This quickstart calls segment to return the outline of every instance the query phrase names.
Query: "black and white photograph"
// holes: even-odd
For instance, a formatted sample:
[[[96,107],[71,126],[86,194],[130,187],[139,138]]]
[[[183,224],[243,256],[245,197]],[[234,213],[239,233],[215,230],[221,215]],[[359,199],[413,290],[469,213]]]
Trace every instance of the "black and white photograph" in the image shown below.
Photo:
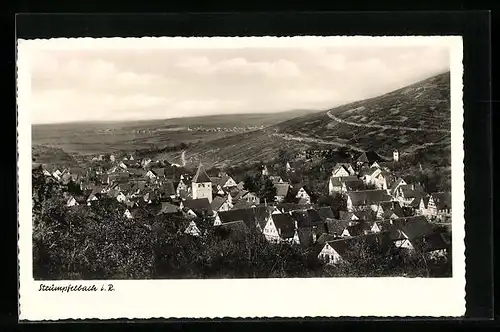
[[[26,96],[18,111],[30,145],[20,152],[30,169],[31,209],[19,223],[31,229],[28,269],[37,288],[61,287],[57,282],[130,281],[151,281],[278,280],[402,280],[406,282],[435,279],[442,283],[464,275],[462,257],[452,253],[459,242],[458,254],[463,255],[463,208],[461,70],[452,67],[454,49],[447,43],[423,37],[412,43],[400,39],[340,37],[333,42],[319,38],[287,38],[257,38],[197,38],[131,40],[123,39],[60,39],[23,41],[28,87],[17,96]]]

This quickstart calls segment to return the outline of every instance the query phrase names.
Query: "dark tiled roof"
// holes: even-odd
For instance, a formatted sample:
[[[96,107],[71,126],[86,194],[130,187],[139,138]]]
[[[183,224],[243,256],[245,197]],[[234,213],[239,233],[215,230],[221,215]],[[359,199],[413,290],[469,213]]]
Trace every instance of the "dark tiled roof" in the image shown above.
[[[225,211],[222,211],[218,213],[219,218],[223,224],[230,222],[239,221],[243,221],[247,226],[250,229],[254,228],[256,225],[254,210],[250,208],[245,209],[241,209]]]
[[[441,192],[439,193],[433,193],[432,196],[434,202],[438,210],[451,209],[451,202],[452,204],[451,197],[451,193],[449,192]]]
[[[283,183],[275,183],[274,186],[276,189],[276,196],[281,197],[286,197],[290,188],[290,187],[289,183],[285,182]]]
[[[374,151],[368,151],[363,153],[358,157],[357,162],[360,162],[367,163],[371,164],[376,161],[383,161],[386,159],[382,157],[379,154]]]
[[[338,220],[330,219],[325,222],[325,226],[327,234],[340,236],[344,230],[348,227],[349,223],[345,221],[341,220]]]
[[[334,214],[331,208],[331,207],[326,206],[328,207],[321,207],[317,209],[316,210],[322,220],[324,221],[328,218],[334,219]]]
[[[204,212],[208,215],[212,215],[213,213],[210,203],[207,198],[201,198],[197,199],[188,199],[183,202],[184,207],[188,208],[194,211],[198,216],[202,216]]]
[[[180,212],[180,207],[167,202],[162,202],[161,205],[161,210],[157,213],[160,214],[169,214],[176,213]]]
[[[219,196],[217,196],[212,200],[211,205],[212,209],[216,211],[227,201],[227,198]]]
[[[361,205],[377,203],[391,201],[392,197],[384,190],[367,190],[363,191],[348,192],[347,194],[351,200],[354,206]]]
[[[211,182],[210,178],[207,174],[203,166],[203,165],[200,164],[194,177],[192,180],[193,183],[204,183]]]
[[[294,237],[295,231],[295,222],[293,218],[288,214],[273,214],[272,217],[274,223],[279,233],[281,238],[285,239]]]

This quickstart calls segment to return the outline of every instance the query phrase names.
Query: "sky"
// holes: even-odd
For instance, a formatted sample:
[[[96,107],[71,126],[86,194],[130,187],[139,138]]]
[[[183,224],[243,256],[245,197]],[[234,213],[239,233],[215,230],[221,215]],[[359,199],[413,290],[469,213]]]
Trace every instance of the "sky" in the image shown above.
[[[284,47],[260,47],[254,43],[248,47],[212,47],[208,44],[198,47],[139,47],[138,44],[114,48],[102,43],[97,47],[79,47],[74,41],[70,46],[53,48],[40,46],[30,48],[31,97],[30,102],[32,123],[50,123],[84,121],[113,121],[159,119],[220,114],[276,112],[303,109],[319,111],[350,102],[376,96],[449,70],[449,49],[444,46],[408,46],[351,44],[347,46],[331,45],[304,45],[296,44]]]

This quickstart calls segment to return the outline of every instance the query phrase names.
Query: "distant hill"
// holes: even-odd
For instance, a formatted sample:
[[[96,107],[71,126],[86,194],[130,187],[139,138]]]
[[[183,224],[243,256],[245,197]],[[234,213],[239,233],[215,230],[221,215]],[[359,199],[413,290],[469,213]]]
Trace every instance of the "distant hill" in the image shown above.
[[[32,145],[32,160],[33,164],[42,164],[62,166],[72,166],[77,163],[75,159],[70,155],[61,149],[40,145]]]
[[[378,97],[360,101],[337,107],[326,112],[317,113],[279,123],[276,127],[280,133],[297,136],[304,136],[347,144],[366,150],[373,150],[388,154],[394,149],[398,149],[403,153],[411,153],[418,147],[439,144],[450,145],[450,77],[448,72],[427,79]]]
[[[144,149],[159,148],[168,145],[175,145],[181,143],[193,143],[204,142],[216,139],[222,139],[226,137],[273,125],[297,117],[303,116],[315,112],[308,110],[293,110],[283,112],[267,113],[233,114],[154,120],[111,122],[81,122],[57,124],[41,124],[32,126],[32,139],[34,145],[44,145],[61,149],[69,153],[90,154],[109,153],[119,151],[132,151]]]
[[[434,154],[449,154],[451,141],[450,128],[450,78],[449,73],[444,73],[377,97],[348,104],[326,111],[309,114],[280,122],[264,129],[211,141],[196,145],[186,151],[186,159],[195,163],[199,160],[217,165],[246,163],[270,160],[276,156],[279,149],[283,149],[296,152],[312,147],[336,147],[345,146],[360,152],[373,150],[384,156],[391,156],[392,149],[399,149],[400,155],[411,154],[422,149],[432,150]],[[178,159],[178,153],[164,156]]]

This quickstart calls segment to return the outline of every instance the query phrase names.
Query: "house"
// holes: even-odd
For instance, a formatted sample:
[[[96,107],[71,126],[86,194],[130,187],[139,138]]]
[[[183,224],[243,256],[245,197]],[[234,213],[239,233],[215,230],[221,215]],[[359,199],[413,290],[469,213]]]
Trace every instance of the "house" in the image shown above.
[[[175,205],[168,202],[161,202],[161,208],[157,213],[157,215],[168,215],[180,213],[181,210],[180,207]]]
[[[362,164],[370,165],[374,163],[375,162],[385,161],[385,158],[382,157],[377,153],[373,151],[368,151],[363,153],[357,158],[356,163],[359,165],[364,165]]]
[[[119,167],[125,170],[128,168],[126,164],[122,161],[122,162],[119,163],[118,166]]]
[[[260,204],[260,199],[255,193],[249,192],[245,192],[242,196],[241,198],[246,201],[252,204],[256,204],[256,205]]]
[[[294,170],[290,163],[288,162],[287,161],[285,166],[286,172],[292,172]]]
[[[188,225],[184,232],[186,234],[188,234],[194,236],[200,236],[201,234],[201,232],[194,221],[192,220],[191,220]]]
[[[288,214],[271,214],[268,218],[267,222],[263,230],[264,237],[270,242],[275,243],[283,242],[282,241],[299,243],[298,234],[295,227],[295,222],[293,218]]]
[[[231,222],[241,221],[245,223],[246,227],[250,230],[256,229],[256,220],[254,211],[251,207],[246,209],[242,209],[226,211],[222,211],[218,213],[216,217],[214,222],[214,226],[224,225],[225,224]]]
[[[211,180],[207,174],[201,162],[192,181],[192,196],[194,200],[206,198],[210,204],[212,200],[212,185]]]
[[[342,263],[349,263],[350,257],[356,257],[360,255],[356,252],[359,250],[365,245],[376,245],[377,250],[384,251],[388,249],[390,244],[390,238],[388,232],[380,232],[382,233],[377,233],[354,237],[350,237],[326,241],[322,249],[318,255],[318,259],[322,261],[326,264],[334,265]]]
[[[188,187],[184,180],[182,178],[177,185],[176,190],[176,192],[177,196],[181,196],[181,193],[184,193],[188,191]]]
[[[352,176],[356,173],[355,172],[351,164],[347,163],[337,163],[332,170],[332,172],[331,176],[334,177],[345,177]]]
[[[369,206],[372,210],[377,211],[379,203],[384,202],[392,201],[392,197],[384,190],[364,190],[366,191],[361,191],[347,192],[347,211],[351,212],[362,207],[367,207]]]
[[[243,236],[251,231],[249,229],[245,222],[241,220],[237,220],[239,221],[233,221],[221,224],[219,229],[225,231],[229,234],[229,238],[234,240],[235,239],[239,239],[243,234]]]
[[[187,211],[191,210],[195,215],[201,218],[202,217],[209,217],[213,216],[213,211],[210,204],[209,200],[206,198],[198,198],[196,199],[187,199],[181,202],[180,207],[182,209],[186,209]]]
[[[148,166],[152,161],[150,158],[144,158],[141,162],[141,166],[144,167]]]
[[[150,171],[154,174],[155,178],[164,178],[165,176],[165,169],[163,168],[152,168]]]
[[[295,198],[302,200],[304,201],[300,204],[310,204],[311,202],[311,195],[307,188],[303,186],[301,186],[298,190],[295,196]]]
[[[334,219],[335,217],[335,215],[331,207],[327,206],[325,207],[320,207],[316,209],[317,212],[320,218],[324,221],[325,221],[328,219]]]
[[[161,198],[166,198],[175,199],[176,195],[176,190],[175,192],[174,184],[170,181],[164,181],[160,186],[157,191]]]
[[[361,191],[365,189],[365,184],[362,180],[358,179],[354,179],[354,180],[343,181],[342,184],[342,192],[355,191]]]
[[[310,228],[317,229],[319,226],[320,228],[324,225],[324,221],[320,217],[316,210],[312,210],[300,211],[293,211],[289,213],[292,217],[296,223],[297,228]]]
[[[379,203],[378,208],[376,212],[376,219],[393,219],[402,218],[405,216],[401,206],[399,202],[395,201],[391,202],[383,202]]]
[[[79,205],[79,204],[73,196],[71,196],[67,199],[66,206],[70,207],[74,206]]]
[[[263,165],[262,170],[262,175],[264,176],[268,176],[269,174],[269,173],[268,169],[266,165]]]
[[[212,201],[211,203],[211,207],[213,211],[217,213],[223,211],[227,211],[231,209],[232,208],[232,204],[231,204],[229,199],[228,196],[224,197],[220,196],[216,196]]]
[[[404,205],[413,207],[418,209],[420,202],[421,198],[426,195],[425,194],[424,190],[421,186],[413,184],[408,184],[404,185],[400,185],[394,196],[398,200]]]
[[[328,234],[334,237],[347,237],[351,236],[349,232],[348,227],[350,224],[350,222],[345,220],[340,220],[330,219],[330,218],[325,221],[325,226],[326,234]]]
[[[439,192],[437,193],[432,193],[431,195],[435,209],[432,205],[428,210],[430,216],[437,216],[440,220],[451,214],[451,192]]]
[[[126,209],[124,213],[124,217],[128,219],[132,219],[134,218],[132,214],[129,209]]]
[[[355,181],[359,181],[358,177],[356,176],[332,176],[329,178],[329,182],[328,186],[329,190],[329,195],[333,195],[337,193],[344,192],[346,191],[346,187],[344,183],[347,182]]]
[[[288,192],[291,187],[289,183],[287,182],[283,182],[285,183],[275,183],[274,186],[276,189],[276,194],[275,198],[277,202],[280,202],[284,200],[284,199],[288,194]]]
[[[450,252],[451,248],[451,233],[441,232],[435,232],[430,234],[423,237],[421,241],[416,245],[419,247],[418,250],[424,253],[431,259],[435,259],[446,256],[446,254]]]
[[[405,185],[407,185],[406,181],[404,179],[400,178],[398,178],[391,186],[389,189],[389,193],[394,196],[395,196],[397,191],[398,191],[400,186]]]
[[[326,242],[320,252],[318,256],[319,260],[324,262],[325,264],[334,265],[344,262],[344,258],[342,257],[347,250],[348,244],[347,240],[341,239],[331,240]]]
[[[279,176],[269,176],[269,181],[270,179],[273,184],[278,183],[282,183],[284,182],[282,178]]]
[[[253,207],[257,205],[257,204],[252,203],[242,199],[240,200],[238,200],[232,207],[233,210],[238,209],[244,209]]]
[[[418,249],[420,242],[424,236],[427,236],[433,233],[433,229],[429,224],[426,218],[422,216],[410,218],[394,220],[393,225],[390,230],[391,238],[396,246],[396,247],[401,248],[412,250]]]
[[[434,201],[431,195],[426,195],[421,197],[418,207],[414,212],[418,215],[422,215],[428,217],[432,216],[432,211],[437,212]]]

